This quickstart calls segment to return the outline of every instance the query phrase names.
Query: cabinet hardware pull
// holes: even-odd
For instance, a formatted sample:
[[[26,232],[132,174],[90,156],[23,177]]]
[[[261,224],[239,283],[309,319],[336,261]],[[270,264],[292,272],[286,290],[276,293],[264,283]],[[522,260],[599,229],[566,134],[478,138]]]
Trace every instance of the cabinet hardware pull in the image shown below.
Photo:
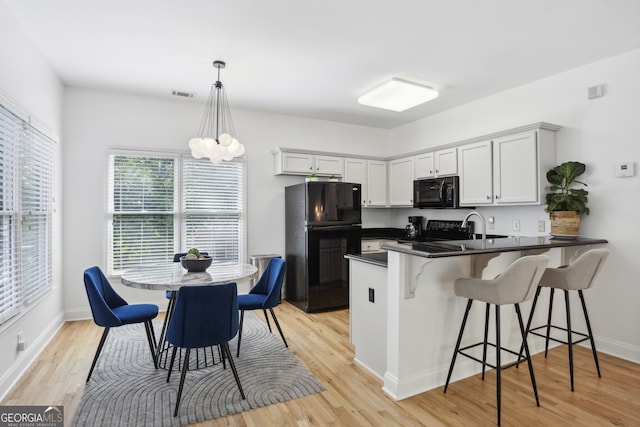
[[[486,196],[487,200],[490,200],[492,198],[488,195]]]
[[[496,199],[500,199],[500,196],[498,195],[495,196]]]

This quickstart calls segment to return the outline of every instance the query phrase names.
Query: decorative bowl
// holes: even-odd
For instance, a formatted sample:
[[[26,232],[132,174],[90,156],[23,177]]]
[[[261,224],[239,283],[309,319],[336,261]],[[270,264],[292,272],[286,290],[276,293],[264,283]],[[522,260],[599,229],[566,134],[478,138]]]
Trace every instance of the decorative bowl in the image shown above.
[[[204,256],[197,259],[186,259],[185,257],[181,257],[180,260],[182,267],[186,269],[189,272],[204,272],[212,263],[212,258],[208,256]]]

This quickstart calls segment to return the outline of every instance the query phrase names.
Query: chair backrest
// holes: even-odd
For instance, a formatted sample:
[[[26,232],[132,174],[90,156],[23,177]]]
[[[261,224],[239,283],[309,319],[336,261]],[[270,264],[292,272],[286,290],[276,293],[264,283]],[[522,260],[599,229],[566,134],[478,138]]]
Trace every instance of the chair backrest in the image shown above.
[[[264,309],[272,308],[278,305],[281,299],[281,291],[284,279],[286,263],[282,258],[272,258],[269,261],[263,273],[254,287],[250,290],[249,294],[258,294],[265,295],[266,297],[262,307]]]
[[[559,269],[553,269],[542,277],[541,282],[544,286],[546,278],[551,278],[555,281],[561,281],[561,283],[555,283],[555,285],[559,285],[562,289],[573,290],[587,289],[591,287],[595,281],[594,280],[600,271],[610,252],[608,248],[597,248],[589,250],[582,254],[566,267]]]
[[[128,303],[118,295],[109,282],[99,267],[95,266],[84,270],[84,282],[94,321],[97,325],[105,327],[113,327],[122,325],[121,321],[111,309],[126,305]]]
[[[175,263],[180,262],[180,258],[187,255],[187,253],[178,253],[174,254],[173,262]],[[208,256],[208,252],[200,252],[201,255]]]
[[[532,255],[519,258],[515,261],[502,273],[494,279],[496,283],[498,294],[499,304],[511,304],[520,303],[533,298],[535,291],[548,263],[549,259],[546,255]]]
[[[177,295],[173,312],[166,333],[166,338],[171,344],[184,348],[196,348],[215,345],[229,341],[237,334],[239,325],[239,312],[237,296],[237,286],[235,282],[225,284],[202,286],[182,286]]]

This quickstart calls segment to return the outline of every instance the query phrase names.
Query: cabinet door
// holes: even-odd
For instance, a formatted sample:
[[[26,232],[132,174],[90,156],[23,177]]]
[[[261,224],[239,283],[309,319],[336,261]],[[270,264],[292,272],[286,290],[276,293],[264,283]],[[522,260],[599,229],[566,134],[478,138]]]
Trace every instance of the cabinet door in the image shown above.
[[[436,176],[456,175],[458,171],[457,170],[457,147],[447,149],[439,150],[434,153],[434,158],[435,172]]]
[[[492,148],[491,141],[483,141],[475,143],[469,144],[458,147],[458,168],[460,176],[460,204],[464,206],[487,205],[493,203],[492,181],[493,177],[492,170]]]
[[[414,168],[414,160],[413,156],[408,158],[397,159],[389,162],[389,204],[392,206],[413,206],[413,190]]]
[[[314,159],[315,171],[317,174],[343,176],[343,157],[338,157],[330,156],[316,155]]]
[[[414,162],[415,172],[414,177],[415,179],[430,178],[435,176],[434,159],[434,155],[433,151],[428,153],[421,154],[414,156]]]
[[[369,160],[367,169],[368,189],[367,206],[385,207],[387,204],[387,161],[379,161]]]
[[[367,168],[367,160],[351,158],[344,158],[344,171],[343,180],[346,182],[357,183],[361,183],[361,190],[362,206],[366,206],[368,201]]]
[[[537,135],[536,131],[527,131],[494,139],[493,144],[494,186],[494,192],[495,202],[499,204],[516,203],[538,203]]]
[[[285,173],[300,173],[309,174],[313,172],[313,155],[309,154],[284,152],[282,155],[282,171]]]

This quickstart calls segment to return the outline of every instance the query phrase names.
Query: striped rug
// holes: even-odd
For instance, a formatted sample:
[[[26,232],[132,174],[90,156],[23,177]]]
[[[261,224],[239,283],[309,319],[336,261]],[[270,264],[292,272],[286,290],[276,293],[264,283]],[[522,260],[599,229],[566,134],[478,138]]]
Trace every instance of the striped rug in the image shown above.
[[[223,369],[216,349],[213,354],[217,363],[207,368],[190,370],[187,374],[178,416],[173,418],[173,411],[176,399],[180,373],[176,371],[172,372],[170,384],[166,382],[167,371],[162,369],[154,370],[143,325],[129,325],[112,329],[91,379],[84,387],[84,392],[72,422],[72,426],[84,427],[91,426],[183,426],[324,391],[324,387],[284,345],[279,336],[270,333],[266,325],[251,312],[246,311],[240,357],[235,357],[237,337],[229,343],[246,397],[243,401],[230,368]]]

